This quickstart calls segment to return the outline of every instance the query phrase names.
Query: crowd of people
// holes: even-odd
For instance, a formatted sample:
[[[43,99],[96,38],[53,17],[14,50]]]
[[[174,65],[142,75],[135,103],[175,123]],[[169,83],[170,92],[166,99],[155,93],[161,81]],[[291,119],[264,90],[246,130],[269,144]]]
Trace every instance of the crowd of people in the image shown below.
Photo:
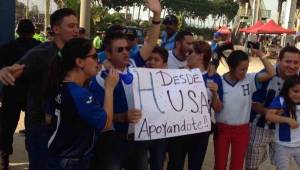
[[[35,28],[30,20],[21,20],[17,27],[18,38],[0,47],[0,80],[4,85],[2,103],[0,110],[0,137],[1,169],[9,170],[9,157],[13,152],[13,135],[19,119],[21,110],[25,111],[25,144],[28,155],[30,170],[95,170],[162,170],[166,167],[170,170],[183,170],[188,155],[188,170],[198,170],[202,169],[210,135],[214,135],[214,144],[215,170],[223,170],[227,168],[229,149],[231,153],[229,168],[233,170],[242,170],[245,162],[245,169],[256,170],[269,156],[271,163],[281,170],[288,170],[293,157],[300,168],[300,106],[300,79],[299,75],[300,61],[300,51],[291,45],[281,49],[277,63],[273,66],[268,59],[268,55],[257,49],[252,49],[252,54],[258,57],[265,68],[257,73],[247,73],[250,60],[248,54],[241,50],[235,50],[229,42],[225,48],[218,43],[219,32],[215,34],[212,45],[205,41],[195,40],[192,32],[186,30],[178,31],[179,22],[175,15],[167,15],[161,23],[161,7],[159,0],[147,0],[147,6],[153,14],[152,21],[143,45],[139,47],[133,33],[124,33],[122,25],[114,25],[107,29],[103,38],[103,32],[97,32],[97,37],[92,41],[86,38],[85,29],[79,29],[77,16],[73,10],[66,8],[56,10],[50,17],[51,34],[46,42],[41,43],[33,38]],[[129,124],[138,123],[144,113],[134,107],[132,84],[134,77],[130,71],[131,67],[141,67],[161,69],[200,69],[206,85],[210,113],[214,111],[215,119],[211,131],[176,137],[146,141],[134,141],[134,134],[129,133]],[[219,62],[224,57],[230,71],[220,76],[217,71]],[[228,57],[222,53],[223,49],[232,49]],[[162,41],[159,47],[156,43],[161,34]],[[160,28],[162,22],[166,29],[161,33]]]

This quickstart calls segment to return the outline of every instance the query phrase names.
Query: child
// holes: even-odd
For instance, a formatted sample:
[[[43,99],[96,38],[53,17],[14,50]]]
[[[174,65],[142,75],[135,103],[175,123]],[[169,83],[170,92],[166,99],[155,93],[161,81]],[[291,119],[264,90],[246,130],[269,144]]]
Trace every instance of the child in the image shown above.
[[[266,120],[276,123],[275,142],[274,164],[276,165],[278,170],[286,170],[290,169],[291,157],[295,159],[299,169],[300,167],[300,130],[299,126],[300,120],[300,78],[297,74],[289,77],[285,82],[279,96],[275,98],[269,108],[271,109],[267,111],[266,116]]]
[[[148,149],[150,153],[150,170],[163,170],[163,166],[165,155],[165,154],[167,147],[167,143],[166,139],[157,139],[159,140],[149,141]],[[153,50],[151,56],[147,59],[146,63],[146,67],[151,68],[161,69],[165,69],[167,66],[168,56],[168,52],[165,48],[156,46]]]

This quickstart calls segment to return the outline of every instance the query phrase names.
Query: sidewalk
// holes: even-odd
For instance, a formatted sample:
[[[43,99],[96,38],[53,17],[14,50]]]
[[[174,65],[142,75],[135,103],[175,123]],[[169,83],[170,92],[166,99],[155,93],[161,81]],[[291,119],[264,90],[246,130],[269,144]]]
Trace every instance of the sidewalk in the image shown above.
[[[25,151],[24,140],[24,136],[23,136],[18,133],[20,129],[24,129],[24,121],[23,123],[24,118],[24,114],[22,112],[21,116],[16,132],[14,136],[14,153],[11,158],[11,162],[10,167],[11,165],[11,170],[23,170],[28,168],[27,152]],[[211,136],[203,167],[203,170],[212,170],[214,165],[214,156],[212,136]],[[256,72],[262,69],[262,65],[258,58],[251,58],[248,72],[250,73],[252,72]],[[277,169],[275,167],[271,165],[269,161],[267,161],[261,166],[260,170],[273,170]],[[218,72],[222,74],[228,70],[221,62]],[[293,162],[293,168],[290,170],[297,170],[297,166]],[[275,60],[271,60],[272,64],[273,63],[277,62]]]

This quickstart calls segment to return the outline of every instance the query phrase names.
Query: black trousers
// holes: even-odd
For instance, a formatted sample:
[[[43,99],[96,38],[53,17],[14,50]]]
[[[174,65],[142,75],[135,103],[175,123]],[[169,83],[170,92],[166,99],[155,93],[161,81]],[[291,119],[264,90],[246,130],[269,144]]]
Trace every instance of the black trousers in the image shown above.
[[[147,150],[146,143],[142,141],[136,141],[124,139],[125,137],[114,131],[108,131],[100,134],[100,138],[96,144],[95,153],[91,162],[89,170],[123,170],[121,169],[130,170],[148,170]]]
[[[20,92],[20,88],[16,87],[6,86],[4,86],[3,91],[3,96],[2,105],[0,109],[0,150],[2,153],[11,154],[13,153],[13,146],[12,148],[13,140],[13,135],[16,129],[19,119],[21,110],[25,110],[24,91]]]
[[[168,170],[183,170],[184,168],[185,158],[187,154],[188,156],[188,170],[201,170],[202,166],[205,156],[208,144],[210,133],[211,132],[203,132],[205,133],[201,133],[183,136],[175,137],[168,139],[168,147],[169,155]]]

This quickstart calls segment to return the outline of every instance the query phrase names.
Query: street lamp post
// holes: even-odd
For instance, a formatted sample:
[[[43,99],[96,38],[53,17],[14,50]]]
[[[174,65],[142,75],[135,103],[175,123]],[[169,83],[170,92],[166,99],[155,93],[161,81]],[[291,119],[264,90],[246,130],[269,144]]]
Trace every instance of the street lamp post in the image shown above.
[[[45,15],[44,22],[45,20],[44,25],[44,30],[46,33],[47,29],[46,31],[48,24],[49,26],[49,21],[50,17],[49,13],[50,5],[50,0],[45,0]]]
[[[86,29],[86,34],[88,38],[90,35],[90,23],[91,13],[90,0],[81,0],[80,13],[80,27],[82,27]]]

